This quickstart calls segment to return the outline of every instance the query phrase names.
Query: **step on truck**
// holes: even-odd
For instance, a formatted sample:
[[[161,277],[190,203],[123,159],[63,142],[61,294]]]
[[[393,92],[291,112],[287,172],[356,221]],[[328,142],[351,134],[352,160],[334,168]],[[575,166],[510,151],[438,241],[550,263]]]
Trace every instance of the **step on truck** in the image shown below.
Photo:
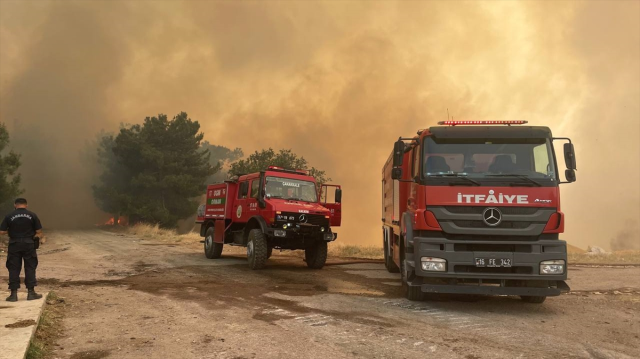
[[[221,183],[207,185],[206,204],[199,206],[196,223],[200,225],[200,234],[203,238],[205,257],[212,259],[220,258],[224,245],[247,247],[248,266],[252,269],[263,269],[273,250],[305,250],[305,262],[309,268],[318,269],[323,267],[327,258],[327,243],[337,239],[337,233],[332,232],[332,227],[341,226],[341,205],[342,191],[341,186],[328,184],[317,185],[315,179],[305,170],[292,170],[271,166],[264,171],[252,174],[236,176]]]
[[[422,300],[426,293],[441,293],[520,296],[526,302],[541,303],[549,296],[556,296],[567,290],[567,243],[559,238],[564,229],[564,215],[561,211],[559,185],[576,181],[576,162],[573,144],[569,138],[554,138],[548,127],[523,126],[527,121],[443,121],[437,126],[418,131],[416,137],[399,138],[382,170],[382,223],[385,267],[391,272],[400,272],[406,297],[411,300]],[[560,180],[553,143],[562,144],[566,166],[564,182]]]

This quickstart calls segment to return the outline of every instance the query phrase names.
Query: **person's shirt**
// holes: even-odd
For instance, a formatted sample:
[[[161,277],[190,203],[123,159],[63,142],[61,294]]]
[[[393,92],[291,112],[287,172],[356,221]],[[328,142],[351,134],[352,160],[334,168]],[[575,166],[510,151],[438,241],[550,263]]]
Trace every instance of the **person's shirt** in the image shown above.
[[[0,231],[7,231],[10,238],[10,243],[18,239],[26,239],[26,242],[32,242],[33,237],[36,235],[36,231],[42,229],[41,222],[36,214],[24,208],[19,208],[5,216],[5,217],[0,225]]]

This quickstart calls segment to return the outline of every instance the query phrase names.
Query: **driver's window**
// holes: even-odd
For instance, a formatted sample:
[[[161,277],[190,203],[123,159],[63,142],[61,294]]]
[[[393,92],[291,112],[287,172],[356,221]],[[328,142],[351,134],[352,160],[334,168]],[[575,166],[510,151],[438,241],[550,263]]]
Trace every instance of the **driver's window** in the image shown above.
[[[322,186],[320,201],[322,203],[326,203],[331,204],[336,203],[335,198],[337,187],[329,186]]]
[[[548,175],[552,175],[554,171],[551,167],[549,157],[548,148],[546,143],[544,143],[533,147],[533,155],[535,171],[542,174]]]
[[[251,198],[258,198],[259,192],[259,184],[260,182],[258,178],[254,179],[253,179],[251,183]]]
[[[412,177],[414,178],[419,177],[420,173],[420,146],[418,145],[414,147],[413,154],[413,158]]]

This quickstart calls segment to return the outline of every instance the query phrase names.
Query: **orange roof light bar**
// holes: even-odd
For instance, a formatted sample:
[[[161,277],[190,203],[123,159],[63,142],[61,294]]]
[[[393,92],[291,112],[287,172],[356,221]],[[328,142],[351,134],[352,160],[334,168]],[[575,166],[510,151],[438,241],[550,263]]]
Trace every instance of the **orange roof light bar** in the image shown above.
[[[452,126],[463,125],[518,125],[527,124],[528,121],[519,120],[507,121],[459,121],[449,120],[447,121],[442,121],[438,122],[438,125],[448,125]]]

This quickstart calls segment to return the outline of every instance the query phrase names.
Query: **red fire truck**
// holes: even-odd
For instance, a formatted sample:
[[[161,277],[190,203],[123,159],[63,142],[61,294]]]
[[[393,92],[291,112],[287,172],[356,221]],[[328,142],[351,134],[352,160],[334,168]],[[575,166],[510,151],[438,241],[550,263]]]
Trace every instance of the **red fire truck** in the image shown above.
[[[252,174],[237,176],[222,183],[209,185],[207,189],[206,204],[199,207],[196,223],[200,224],[200,234],[204,239],[204,251],[207,258],[220,258],[224,244],[246,247],[250,269],[263,269],[273,249],[288,250],[305,250],[305,260],[309,268],[318,269],[323,267],[327,258],[327,243],[337,239],[337,233],[333,233],[331,227],[341,226],[341,205],[342,191],[340,186],[325,184],[318,186],[314,178],[310,176],[306,170],[292,170],[271,166],[267,170]]]
[[[564,215],[561,211],[559,184],[574,182],[576,166],[574,147],[569,138],[554,138],[548,127],[523,126],[527,121],[443,121],[437,126],[418,131],[415,137],[399,139],[382,170],[382,201],[383,235],[385,265],[390,272],[400,272],[406,297],[411,300],[422,300],[425,293],[450,293],[496,295],[518,295],[526,302],[541,303],[549,296],[556,296],[570,289],[565,282],[567,275],[567,244],[558,237],[564,230]],[[563,150],[566,164],[565,181],[560,181],[553,142],[564,141]]]

